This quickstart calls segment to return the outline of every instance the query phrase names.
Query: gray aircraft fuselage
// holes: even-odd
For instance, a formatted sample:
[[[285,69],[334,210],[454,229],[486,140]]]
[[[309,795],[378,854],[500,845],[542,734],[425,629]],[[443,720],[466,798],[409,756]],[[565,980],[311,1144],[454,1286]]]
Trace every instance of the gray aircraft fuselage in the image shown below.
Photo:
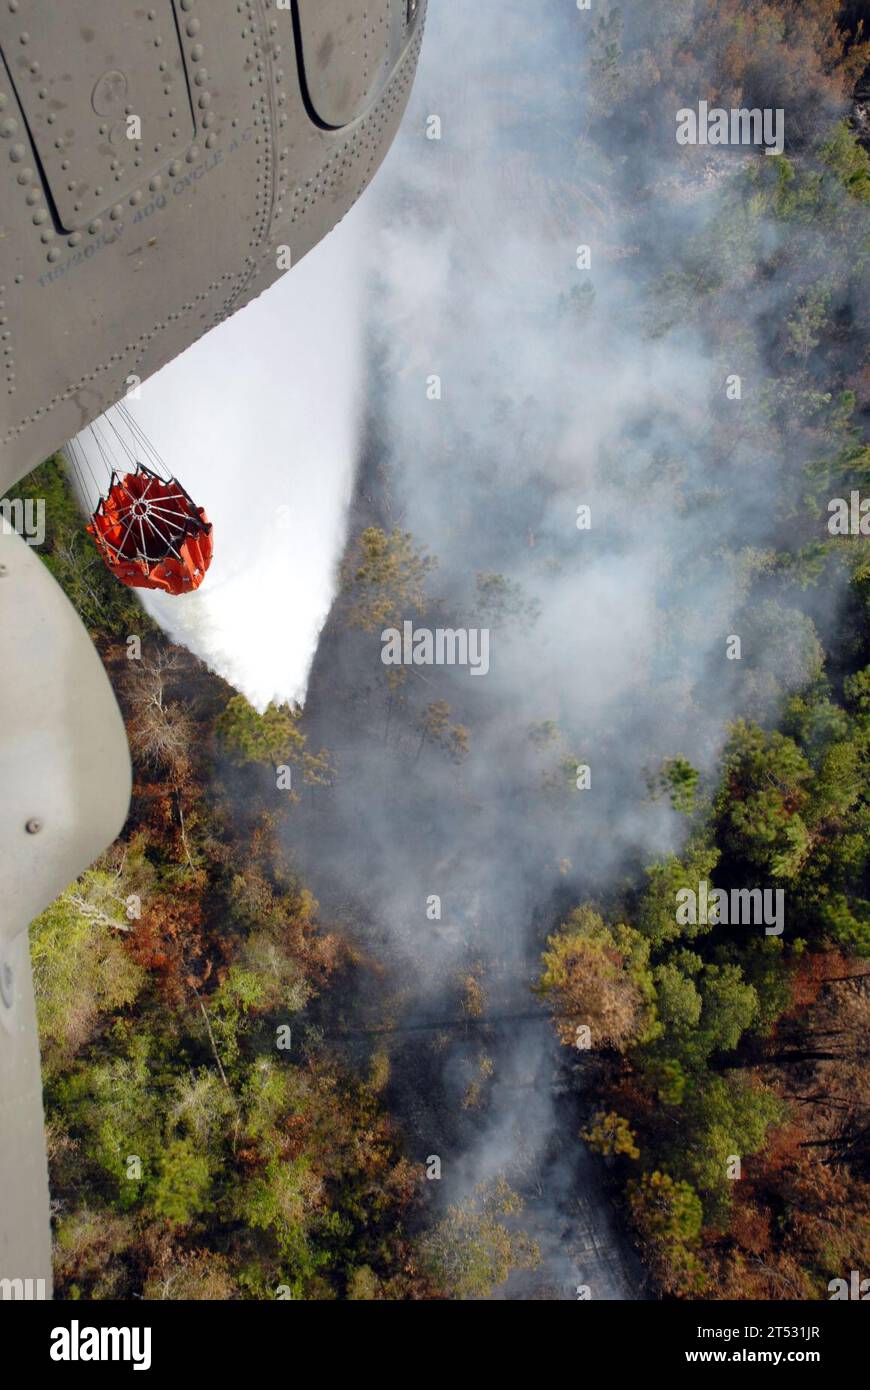
[[[318,242],[350,208],[374,176],[398,128],[414,77],[425,17],[425,0],[11,0],[0,2],[0,493],[124,394],[260,293]]]

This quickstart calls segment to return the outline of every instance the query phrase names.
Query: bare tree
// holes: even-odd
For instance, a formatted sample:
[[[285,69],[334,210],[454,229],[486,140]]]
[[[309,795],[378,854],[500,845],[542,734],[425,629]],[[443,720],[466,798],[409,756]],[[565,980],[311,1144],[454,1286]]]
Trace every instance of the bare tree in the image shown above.
[[[134,757],[145,766],[168,772],[176,784],[184,779],[189,770],[196,730],[194,722],[178,702],[168,699],[167,688],[179,665],[178,655],[160,648],[155,655],[133,665],[124,684],[124,691],[130,708],[129,735]]]

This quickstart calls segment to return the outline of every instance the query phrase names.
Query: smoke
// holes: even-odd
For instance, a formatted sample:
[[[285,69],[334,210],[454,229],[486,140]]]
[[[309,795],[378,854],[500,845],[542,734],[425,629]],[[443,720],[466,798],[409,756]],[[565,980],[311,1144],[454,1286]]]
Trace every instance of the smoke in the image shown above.
[[[316,643],[334,597],[336,567],[343,547],[355,466],[360,384],[361,269],[367,237],[365,209],[357,207],[337,230],[266,294],[206,336],[141,386],[139,399],[127,397],[126,405],[167,464],[214,525],[214,559],[204,585],[193,594],[179,598],[143,591],[143,605],[173,640],[186,646],[262,709],[272,700],[303,702]],[[89,430],[78,438],[98,481],[107,473]]]
[[[422,625],[492,627],[491,670],[484,680],[454,667],[410,671],[399,695],[388,693],[379,633],[347,632],[338,616],[328,627],[311,677],[309,734],[336,754],[340,775],[314,816],[294,815],[290,840],[325,907],[353,921],[367,950],[386,965],[391,1005],[410,1032],[393,1046],[393,1101],[409,1130],[414,1158],[443,1157],[442,1201],[454,1202],[502,1171],[529,1197],[528,1221],[546,1256],[540,1275],[515,1277],[507,1290],[569,1299],[583,1283],[598,1297],[632,1296],[632,1260],[613,1230],[573,1112],[555,1091],[553,1041],[529,994],[543,937],[563,909],[597,896],[615,904],[640,866],[681,844],[682,822],[666,801],[649,799],[646,775],[677,754],[709,774],[734,716],[769,717],[781,697],[816,673],[820,650],[804,612],[743,603],[764,546],[776,543],[783,470],[793,463],[772,431],[762,455],[754,422],[765,384],[766,323],[783,309],[777,276],[736,306],[713,300],[715,311],[746,319],[738,361],[721,359],[659,285],[695,241],[729,260],[742,255],[738,240],[722,234],[721,177],[755,157],[742,151],[690,165],[668,126],[640,127],[629,155],[617,136],[604,152],[584,76],[592,18],[564,4],[482,0],[477,5],[432,5],[417,85],[399,143],[368,199],[374,234],[365,322],[372,347],[362,481],[352,521],[405,528],[438,559],[426,615],[404,614]],[[451,722],[468,729],[471,751],[459,767],[419,735],[420,713],[434,700],[449,701]],[[484,601],[477,576],[498,573],[515,585],[499,613]],[[461,1013],[471,976],[486,998],[479,1023]],[[835,621],[839,594],[815,602],[818,622]],[[742,375],[744,400],[726,400],[726,376]],[[574,790],[573,768],[590,767],[591,789]],[[578,269],[578,246],[591,247],[592,270]],[[740,635],[743,659],[730,662],[726,644]],[[591,508],[591,529],[577,529],[580,507]],[[734,412],[723,451],[722,412]],[[679,106],[708,94],[689,89]],[[461,1027],[426,1022],[465,1018]]]

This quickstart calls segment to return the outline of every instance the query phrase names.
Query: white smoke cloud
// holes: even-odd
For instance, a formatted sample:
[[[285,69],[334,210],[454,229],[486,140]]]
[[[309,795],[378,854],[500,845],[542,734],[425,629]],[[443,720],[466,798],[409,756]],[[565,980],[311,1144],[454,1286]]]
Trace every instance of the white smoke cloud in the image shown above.
[[[126,405],[174,474],[207,514],[214,527],[214,560],[202,588],[180,598],[139,590],[146,609],[175,642],[182,643],[262,709],[271,700],[304,702],[311,662],[333,598],[355,468],[361,367],[361,289],[366,241],[366,209],[358,206],[323,243],[255,302],[210,333],[142,385],[140,399],[127,398]],[[88,431],[79,440],[99,480],[105,472]]]

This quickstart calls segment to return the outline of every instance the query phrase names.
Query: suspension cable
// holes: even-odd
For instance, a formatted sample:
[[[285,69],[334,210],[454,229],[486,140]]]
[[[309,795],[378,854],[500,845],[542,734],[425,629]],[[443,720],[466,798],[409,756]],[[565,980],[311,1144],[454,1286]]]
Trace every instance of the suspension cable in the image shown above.
[[[89,432],[95,443],[103,465],[110,475],[114,471],[114,465],[112,459],[105,446],[101,433],[98,428],[99,422],[95,421],[89,427]]]
[[[130,411],[124,401],[118,401],[116,408],[121,418],[127,427],[134,439],[144,451],[158,473],[163,475],[163,481],[170,481],[171,474],[165,462],[159,452]]]
[[[65,457],[69,466],[72,471],[74,480],[83,498],[87,498],[88,494],[84,482],[81,470],[75,454],[75,444],[74,440],[69,440],[66,446]]]
[[[110,411],[107,411],[104,417],[119,443],[121,447],[127,455],[128,460],[134,469],[137,463],[135,453],[128,443],[122,436],[115,424]]]
[[[89,490],[85,477],[85,469],[90,476],[95,494],[98,500],[102,493],[102,489],[99,485],[93,471],[87,451],[80,442],[79,437],[68,442],[69,455],[77,472],[84,499],[90,503]]]

